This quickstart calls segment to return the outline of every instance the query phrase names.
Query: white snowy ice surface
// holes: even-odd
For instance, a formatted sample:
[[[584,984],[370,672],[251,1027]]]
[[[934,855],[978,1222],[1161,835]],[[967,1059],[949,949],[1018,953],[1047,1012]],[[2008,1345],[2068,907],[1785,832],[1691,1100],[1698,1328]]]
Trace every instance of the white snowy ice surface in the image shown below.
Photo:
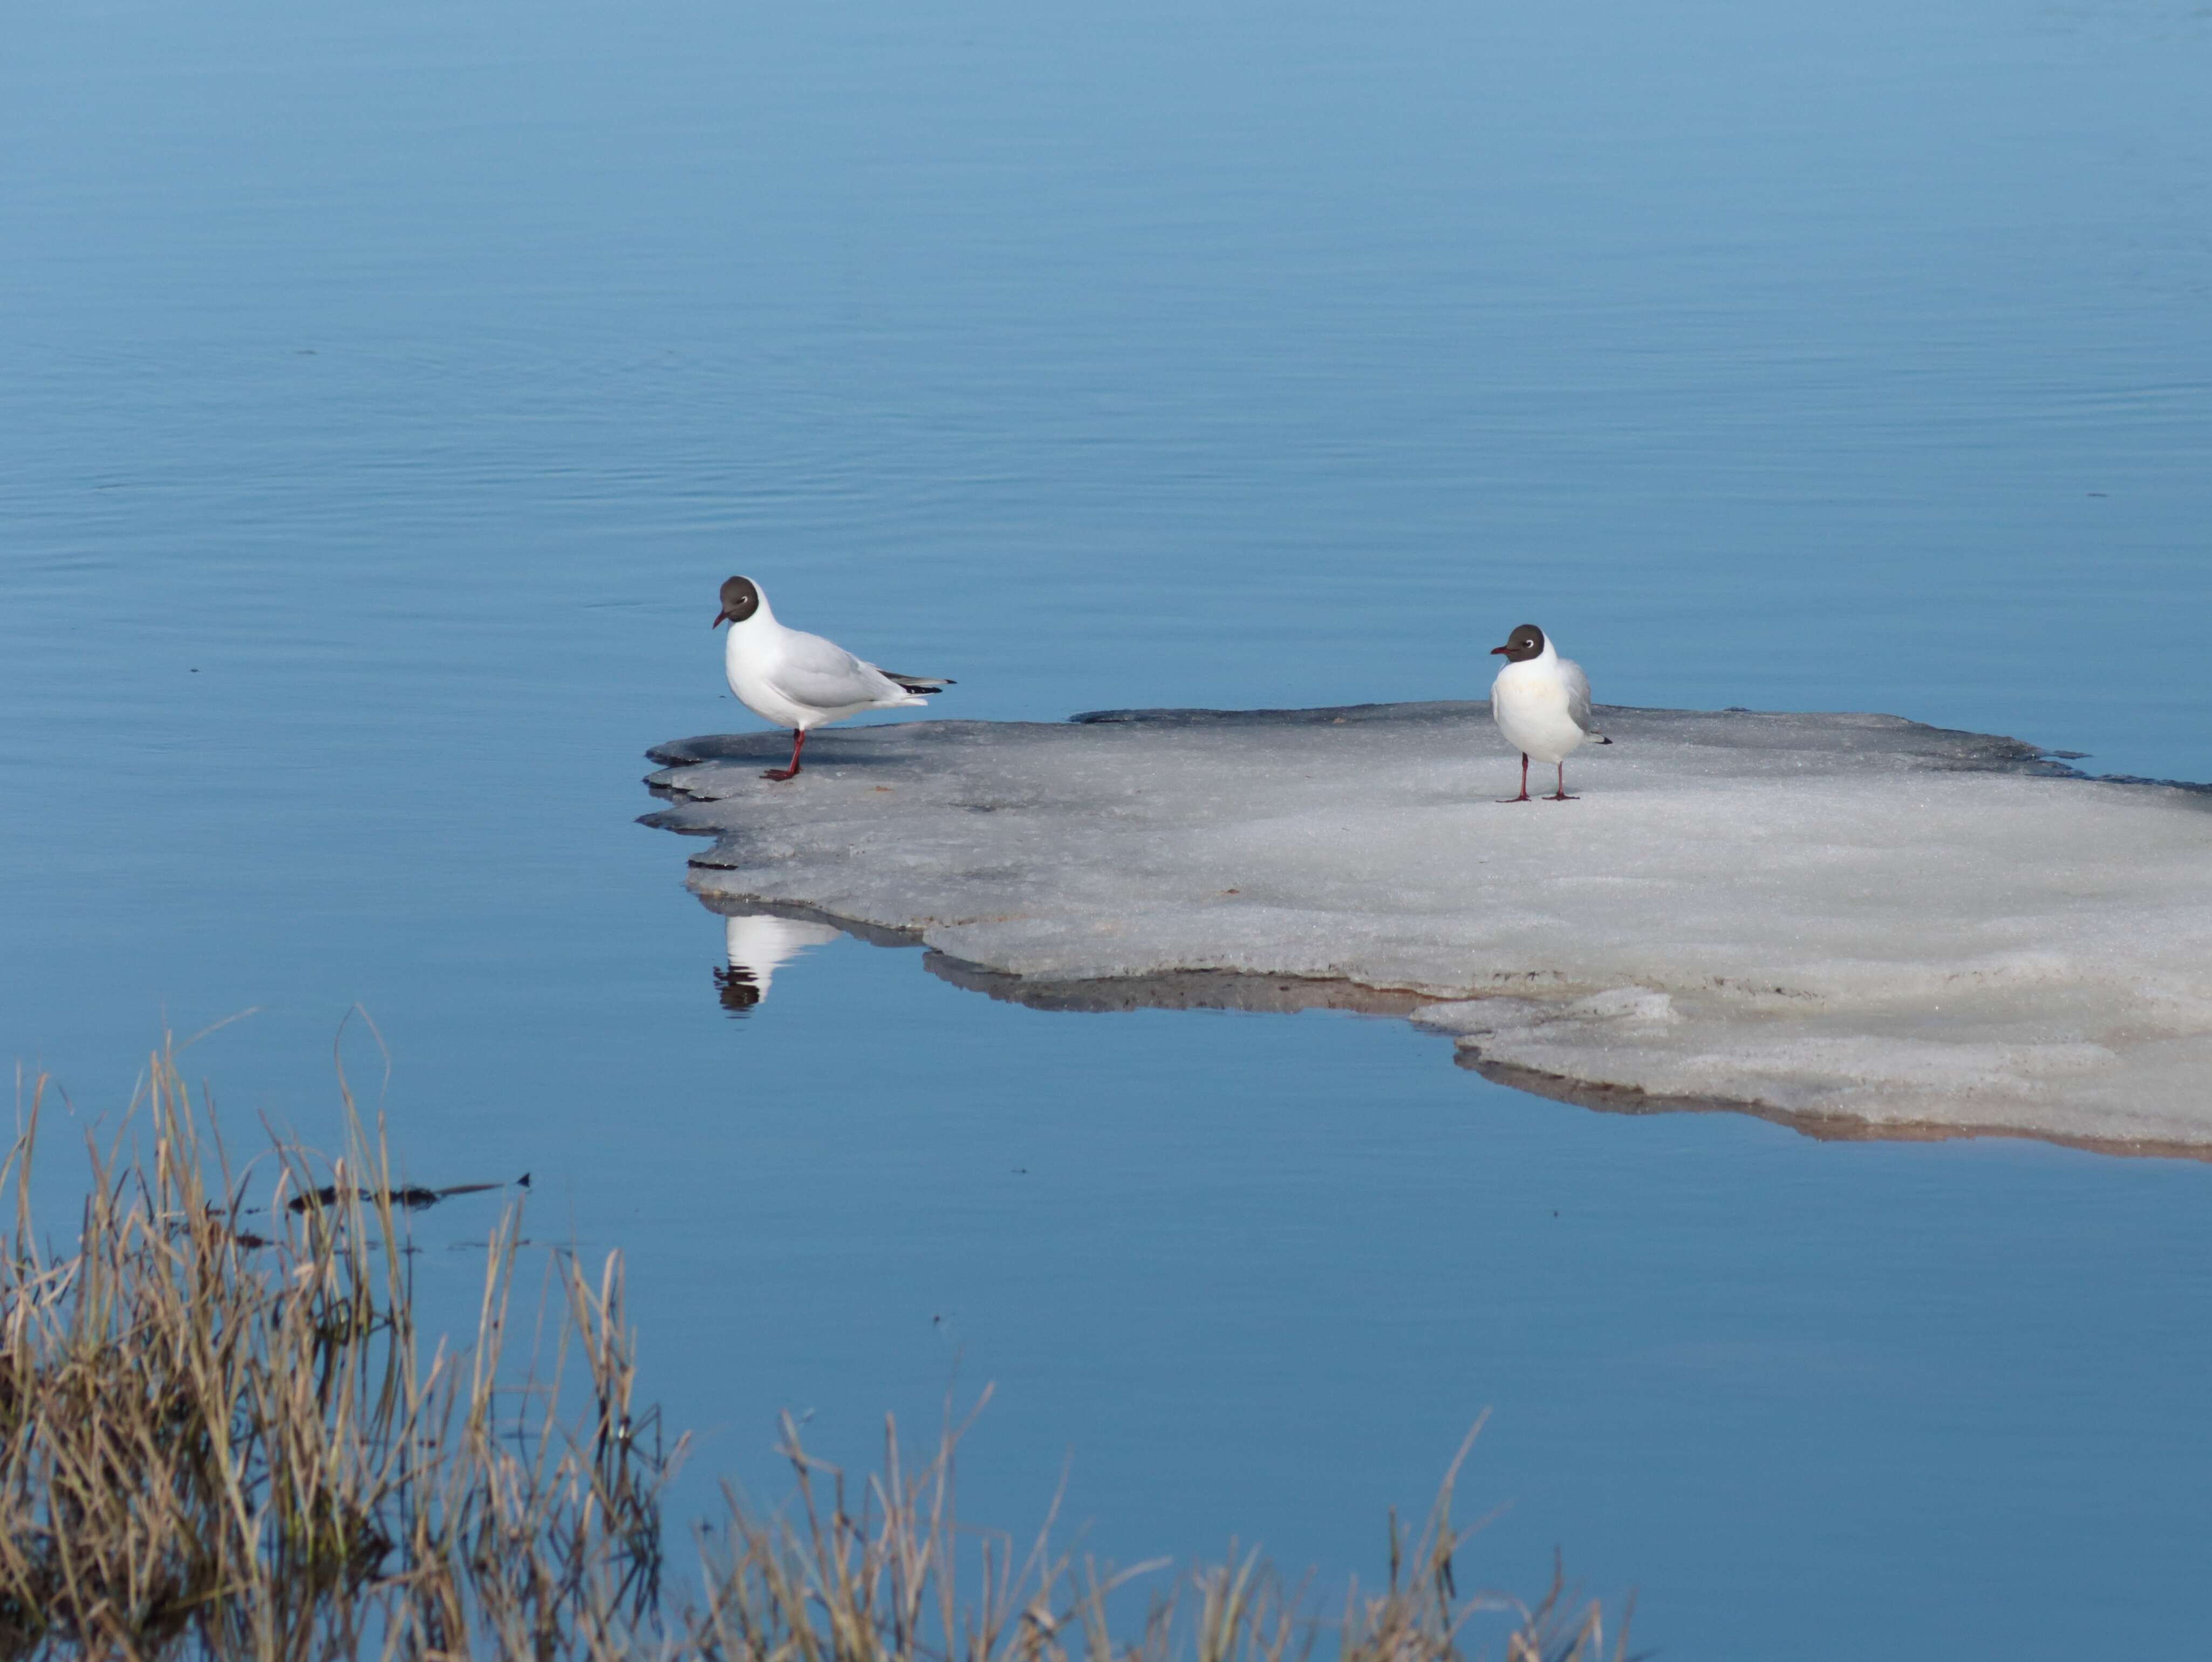
[[[690,739],[657,749],[652,784],[675,802],[647,822],[718,838],[692,860],[691,884],[714,907],[785,907],[922,940],[974,982],[1042,989],[1104,983],[1093,1003],[1191,1003],[1192,971],[1338,986],[1455,1036],[1465,1062],[1552,1094],[1618,1107],[1736,1106],[1841,1135],[2009,1130],[2098,1143],[2212,1148],[2212,795],[2184,787],[2085,780],[2014,740],[1934,729],[1889,716],[1601,709],[1613,744],[1569,759],[1570,802],[1504,805],[1519,773],[1481,704],[1431,703],[1295,712],[1109,712],[1060,725],[936,720],[823,733],[790,785],[758,778],[787,741],[775,733]]]

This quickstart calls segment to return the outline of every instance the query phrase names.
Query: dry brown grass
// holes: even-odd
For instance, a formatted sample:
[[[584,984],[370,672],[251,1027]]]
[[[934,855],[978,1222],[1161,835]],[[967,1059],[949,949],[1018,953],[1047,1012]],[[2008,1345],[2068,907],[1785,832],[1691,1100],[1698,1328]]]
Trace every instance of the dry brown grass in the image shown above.
[[[952,1504],[958,1428],[949,1425],[918,1469],[907,1465],[891,1428],[881,1470],[856,1481],[811,1459],[785,1425],[795,1489],[787,1506],[763,1514],[732,1495],[678,1592],[664,1586],[659,1498],[681,1447],[661,1449],[656,1415],[635,1405],[635,1370],[617,1254],[595,1276],[568,1255],[552,1254],[534,1343],[510,1355],[520,1240],[513,1207],[490,1238],[476,1331],[465,1347],[422,1346],[412,1313],[403,1226],[388,1150],[355,1119],[348,1150],[328,1164],[279,1137],[259,1164],[267,1209],[247,1211],[248,1189],[165,1051],[124,1132],[90,1150],[94,1176],[71,1249],[42,1255],[29,1204],[39,1094],[0,1173],[15,1201],[0,1272],[0,1656],[234,1657],[273,1662],[334,1657],[668,1658],[776,1662],[1302,1662],[1318,1648],[1352,1662],[1459,1662],[1473,1616],[1494,1622],[1506,1662],[1605,1662],[1604,1613],[1554,1585],[1534,1606],[1457,1592],[1450,1473],[1425,1530],[1409,1541],[1392,1519],[1389,1584],[1348,1592],[1339,1618],[1325,1622],[1253,1553],[1175,1576],[1156,1563],[1117,1573],[1052,1544],[1051,1523],[1028,1548],[962,1524]]]

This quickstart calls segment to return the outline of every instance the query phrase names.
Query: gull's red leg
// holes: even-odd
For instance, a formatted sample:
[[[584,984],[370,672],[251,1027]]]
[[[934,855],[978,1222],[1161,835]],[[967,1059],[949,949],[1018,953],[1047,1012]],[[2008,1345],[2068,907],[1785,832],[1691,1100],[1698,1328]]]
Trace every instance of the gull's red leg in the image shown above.
[[[1564,764],[1563,760],[1559,765],[1557,790],[1555,794],[1546,799],[1556,801],[1570,801],[1578,799],[1565,793],[1564,787]]]
[[[800,755],[806,735],[804,729],[795,729],[793,749],[789,765],[787,768],[764,770],[761,777],[774,781],[785,781],[797,776],[800,771]]]
[[[1516,798],[1499,800],[1505,803],[1528,802],[1531,800],[1527,792],[1527,779],[1529,758],[1524,752],[1522,756],[1522,776],[1520,794]]]

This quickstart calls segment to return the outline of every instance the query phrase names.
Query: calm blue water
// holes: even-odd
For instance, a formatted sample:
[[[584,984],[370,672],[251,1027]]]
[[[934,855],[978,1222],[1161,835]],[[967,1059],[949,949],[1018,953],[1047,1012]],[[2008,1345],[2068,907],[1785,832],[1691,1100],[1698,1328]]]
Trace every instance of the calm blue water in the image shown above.
[[[852,5],[82,7],[14,16],[0,79],[0,1041],[92,1108],[118,1102],[155,1034],[259,1006],[193,1054],[244,1137],[259,1113],[326,1134],[332,1033],[358,1000],[391,1041],[394,1134],[422,1181],[536,1174],[538,1234],[627,1253],[648,1380],[714,1471],[773,1493],[772,1415],[790,1405],[830,1450],[863,1458],[879,1416],[997,1382],[965,1486],[976,1515],[1019,1525],[1073,1462],[1068,1507],[1105,1556],[1218,1553],[1232,1532],[1330,1580],[1378,1568],[1384,1505],[1419,1506],[1475,1413],[1495,1411],[1463,1490],[1470,1514],[1510,1500],[1468,1578],[1533,1590],[1556,1542],[1593,1590],[1640,1588],[1638,1637],[1679,1657],[2055,1656],[2198,1647],[2212,1515],[2212,1170],[2013,1144],[1826,1147],[1735,1117],[1617,1120],[1492,1088],[1402,1026],[1340,1017],[1054,1016],[993,1004],[926,977],[915,955],[841,942],[788,967],[743,1022],[714,1001],[720,926],[679,889],[684,844],[634,827],[645,745],[749,720],[721,694],[711,596],[732,569],[761,577],[783,614],[903,668],[959,676],[944,713],[1047,719],[1097,706],[1294,704],[1479,694],[1503,628],[1540,621],[1623,703],[1882,709],[2089,752],[2108,771],[2212,778],[2212,21],[2190,3],[1536,7]],[[483,1219],[438,1213],[430,1237],[469,1240]]]

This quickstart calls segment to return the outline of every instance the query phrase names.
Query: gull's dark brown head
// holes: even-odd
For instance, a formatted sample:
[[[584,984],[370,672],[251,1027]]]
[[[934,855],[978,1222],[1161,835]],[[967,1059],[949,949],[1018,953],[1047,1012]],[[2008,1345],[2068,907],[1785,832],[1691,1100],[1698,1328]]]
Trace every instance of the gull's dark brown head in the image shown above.
[[[1492,649],[1492,655],[1503,655],[1514,664],[1540,657],[1546,646],[1546,639],[1541,629],[1532,624],[1522,624],[1514,629],[1504,645]]]
[[[732,576],[722,584],[720,591],[720,608],[714,618],[713,627],[719,627],[722,622],[740,623],[752,616],[761,605],[761,592],[750,579],[742,576]]]

